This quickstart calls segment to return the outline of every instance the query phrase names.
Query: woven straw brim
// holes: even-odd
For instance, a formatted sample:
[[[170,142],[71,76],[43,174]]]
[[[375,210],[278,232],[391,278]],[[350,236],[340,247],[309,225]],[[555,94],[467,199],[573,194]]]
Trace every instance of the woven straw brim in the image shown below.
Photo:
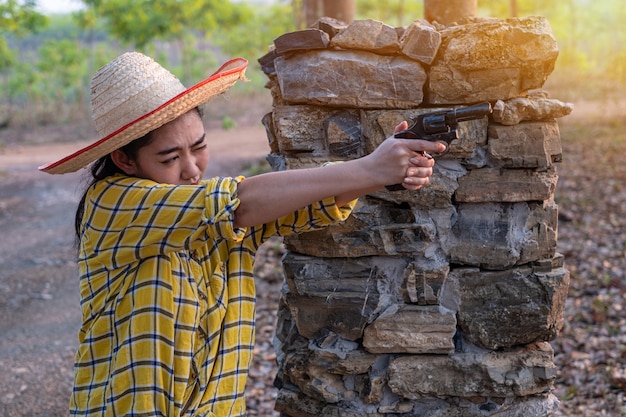
[[[225,63],[210,77],[180,93],[157,108],[125,125],[103,138],[57,161],[40,166],[39,170],[52,174],[61,174],[74,172],[84,167],[115,150],[120,148],[173,120],[193,109],[205,103],[212,98],[227,91],[239,80],[245,80],[245,70],[249,61],[242,58],[236,58]]]

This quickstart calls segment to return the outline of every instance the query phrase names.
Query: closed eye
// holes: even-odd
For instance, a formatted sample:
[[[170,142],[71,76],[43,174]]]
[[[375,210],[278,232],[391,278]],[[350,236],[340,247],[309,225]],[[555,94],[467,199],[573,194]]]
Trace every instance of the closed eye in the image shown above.
[[[161,162],[161,163],[165,164],[169,164],[172,163],[178,159],[180,158],[178,157],[180,156],[176,155],[172,157]]]
[[[203,150],[207,148],[207,144],[205,143],[203,143],[191,149],[195,152]]]
[[[166,157],[173,153],[173,155],[171,158],[161,161],[161,163],[166,164],[171,163],[175,161],[179,158],[178,152],[182,152],[182,147],[178,146],[174,146],[174,147],[162,150],[156,154],[160,156]],[[192,152],[197,152],[202,150],[207,147],[206,138],[206,132],[192,144],[190,148]]]

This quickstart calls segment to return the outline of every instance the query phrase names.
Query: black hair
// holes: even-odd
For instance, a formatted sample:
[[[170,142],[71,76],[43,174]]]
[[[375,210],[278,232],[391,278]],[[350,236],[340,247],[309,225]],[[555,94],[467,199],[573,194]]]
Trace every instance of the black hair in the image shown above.
[[[115,164],[111,157],[110,153],[93,162],[89,169],[91,176],[79,202],[76,210],[74,224],[76,240],[77,246],[80,240],[80,230],[83,217],[87,192],[94,184],[110,176],[117,174],[125,174],[125,172]],[[131,160],[135,160],[140,148],[149,144],[152,138],[152,132],[149,133],[138,139],[137,139],[119,149]]]

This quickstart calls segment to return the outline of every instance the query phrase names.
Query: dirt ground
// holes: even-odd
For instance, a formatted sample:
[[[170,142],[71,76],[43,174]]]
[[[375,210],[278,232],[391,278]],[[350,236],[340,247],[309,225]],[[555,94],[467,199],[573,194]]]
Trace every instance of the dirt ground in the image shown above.
[[[64,155],[75,146],[61,143],[56,139],[77,135],[70,126],[60,130],[42,128],[19,132],[0,131],[0,176],[0,417],[65,417],[71,388],[73,358],[80,321],[79,301],[72,228],[73,215],[82,187],[82,174],[54,176],[38,172],[36,166]],[[552,343],[558,372],[555,392],[562,402],[559,417],[626,416],[626,313],[626,167],[622,160],[626,150],[626,106],[606,117],[606,108],[593,103],[575,103],[575,113],[560,121],[564,159],[557,167],[560,179],[555,198],[559,206],[559,251],[565,255],[566,266],[572,273],[570,292],[565,311],[566,322],[560,337]],[[249,416],[277,416],[272,410],[275,393],[272,384],[275,367],[272,340],[277,298],[282,279],[280,242],[275,242],[258,255],[258,304],[257,343],[248,392]],[[212,161],[207,175],[235,175],[252,162],[262,160],[268,151],[267,139],[261,125],[228,131],[210,130]],[[576,115],[591,114],[586,120]]]

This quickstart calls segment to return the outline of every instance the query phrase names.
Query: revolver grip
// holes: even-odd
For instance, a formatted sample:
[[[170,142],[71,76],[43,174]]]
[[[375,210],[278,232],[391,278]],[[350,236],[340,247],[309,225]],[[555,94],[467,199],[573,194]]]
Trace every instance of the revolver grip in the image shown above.
[[[444,152],[432,155],[428,154],[429,157],[436,157],[444,155],[449,152],[450,144],[453,140],[458,138],[457,132],[455,127],[452,127],[448,132],[444,132],[427,135],[425,134],[417,134],[416,131],[420,128],[415,128],[417,121],[411,128],[394,134],[394,138],[409,139],[419,139],[434,142],[442,142],[446,147]],[[388,191],[401,191],[405,189],[401,184],[394,184],[385,186]],[[425,154],[423,151],[419,153]]]
[[[401,185],[403,184],[395,184],[391,185],[388,185],[384,187],[389,191],[400,191],[404,189],[405,188]]]

